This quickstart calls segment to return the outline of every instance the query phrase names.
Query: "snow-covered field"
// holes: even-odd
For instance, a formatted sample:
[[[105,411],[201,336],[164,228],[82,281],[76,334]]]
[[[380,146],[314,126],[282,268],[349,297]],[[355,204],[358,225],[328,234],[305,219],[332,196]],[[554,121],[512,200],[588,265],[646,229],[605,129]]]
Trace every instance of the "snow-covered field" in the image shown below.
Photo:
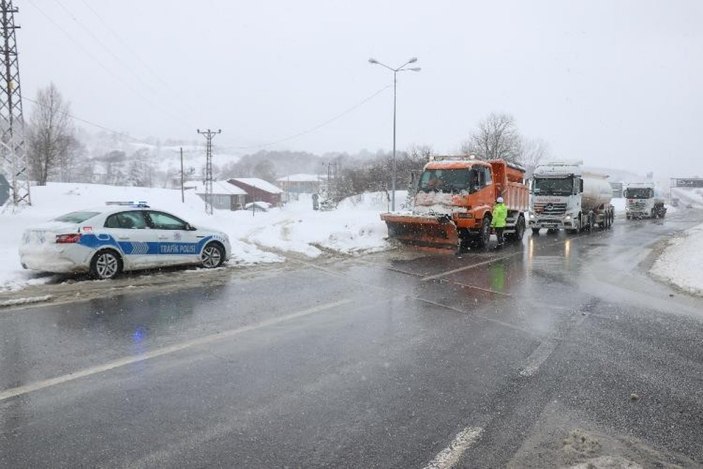
[[[23,230],[27,227],[71,211],[104,205],[105,201],[122,201],[145,200],[153,207],[173,212],[195,225],[209,226],[228,232],[234,252],[229,266],[241,266],[284,261],[283,253],[294,253],[313,258],[327,251],[352,255],[385,250],[390,246],[385,240],[386,228],[378,213],[388,209],[388,201],[383,193],[367,194],[344,200],[335,211],[313,211],[311,198],[306,196],[283,207],[261,212],[216,210],[214,215],[205,214],[203,201],[193,193],[185,193],[185,202],[181,202],[181,191],[88,184],[51,183],[44,187],[34,187],[32,193],[32,205],[12,214],[11,207],[6,207],[0,218],[0,291],[16,290],[28,285],[46,283],[52,279],[22,269],[17,251]],[[671,241],[670,245],[655,263],[651,271],[655,276],[696,294],[703,294],[703,223]],[[682,207],[691,206],[703,209],[703,189],[678,189],[672,195],[680,199]],[[618,214],[624,213],[624,199],[613,199]],[[399,191],[396,196],[398,200],[405,200],[405,193]],[[669,207],[670,214],[677,209]]]

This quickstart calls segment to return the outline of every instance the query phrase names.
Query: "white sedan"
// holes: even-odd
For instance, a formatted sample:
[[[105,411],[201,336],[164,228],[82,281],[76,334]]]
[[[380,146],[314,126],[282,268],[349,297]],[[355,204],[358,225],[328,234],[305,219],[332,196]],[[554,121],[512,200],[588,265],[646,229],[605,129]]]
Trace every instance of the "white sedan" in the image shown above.
[[[96,279],[110,279],[125,271],[154,268],[173,265],[200,265],[206,268],[217,268],[230,258],[231,248],[227,234],[214,230],[195,227],[171,213],[150,208],[143,203],[135,204],[116,203],[105,207],[68,213],[44,224],[26,229],[19,250],[22,266],[26,269],[56,273],[73,273],[88,272]]]

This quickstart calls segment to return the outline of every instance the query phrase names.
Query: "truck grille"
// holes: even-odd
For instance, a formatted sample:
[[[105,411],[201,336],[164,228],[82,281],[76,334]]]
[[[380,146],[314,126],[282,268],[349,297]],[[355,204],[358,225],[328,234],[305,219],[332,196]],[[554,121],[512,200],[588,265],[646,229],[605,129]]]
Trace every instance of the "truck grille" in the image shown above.
[[[633,209],[644,209],[646,206],[646,201],[644,200],[628,200],[627,203],[627,207]]]
[[[534,212],[537,214],[558,216],[559,215],[564,215],[566,211],[566,203],[534,203]]]

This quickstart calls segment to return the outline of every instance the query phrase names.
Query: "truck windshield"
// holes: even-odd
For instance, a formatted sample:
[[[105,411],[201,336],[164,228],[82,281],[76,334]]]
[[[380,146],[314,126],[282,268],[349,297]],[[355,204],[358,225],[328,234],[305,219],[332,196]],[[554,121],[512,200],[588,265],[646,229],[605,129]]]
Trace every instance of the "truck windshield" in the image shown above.
[[[465,168],[463,169],[429,169],[424,171],[421,176],[419,184],[419,190],[426,192],[437,192],[454,193],[462,191],[468,191],[470,186],[470,170]]]
[[[624,196],[625,198],[634,199],[645,199],[654,197],[654,193],[653,189],[649,188],[626,188]]]
[[[535,195],[555,195],[562,196],[571,195],[573,192],[573,179],[570,177],[566,178],[534,178],[533,191]]]

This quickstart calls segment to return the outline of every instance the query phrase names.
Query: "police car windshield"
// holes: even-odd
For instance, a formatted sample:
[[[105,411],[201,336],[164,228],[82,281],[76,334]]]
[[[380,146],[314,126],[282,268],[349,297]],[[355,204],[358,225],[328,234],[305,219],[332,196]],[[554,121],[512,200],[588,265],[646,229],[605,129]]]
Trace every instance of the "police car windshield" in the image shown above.
[[[81,211],[79,212],[72,212],[61,216],[54,219],[55,221],[73,223],[81,223],[99,214],[99,212]]]

